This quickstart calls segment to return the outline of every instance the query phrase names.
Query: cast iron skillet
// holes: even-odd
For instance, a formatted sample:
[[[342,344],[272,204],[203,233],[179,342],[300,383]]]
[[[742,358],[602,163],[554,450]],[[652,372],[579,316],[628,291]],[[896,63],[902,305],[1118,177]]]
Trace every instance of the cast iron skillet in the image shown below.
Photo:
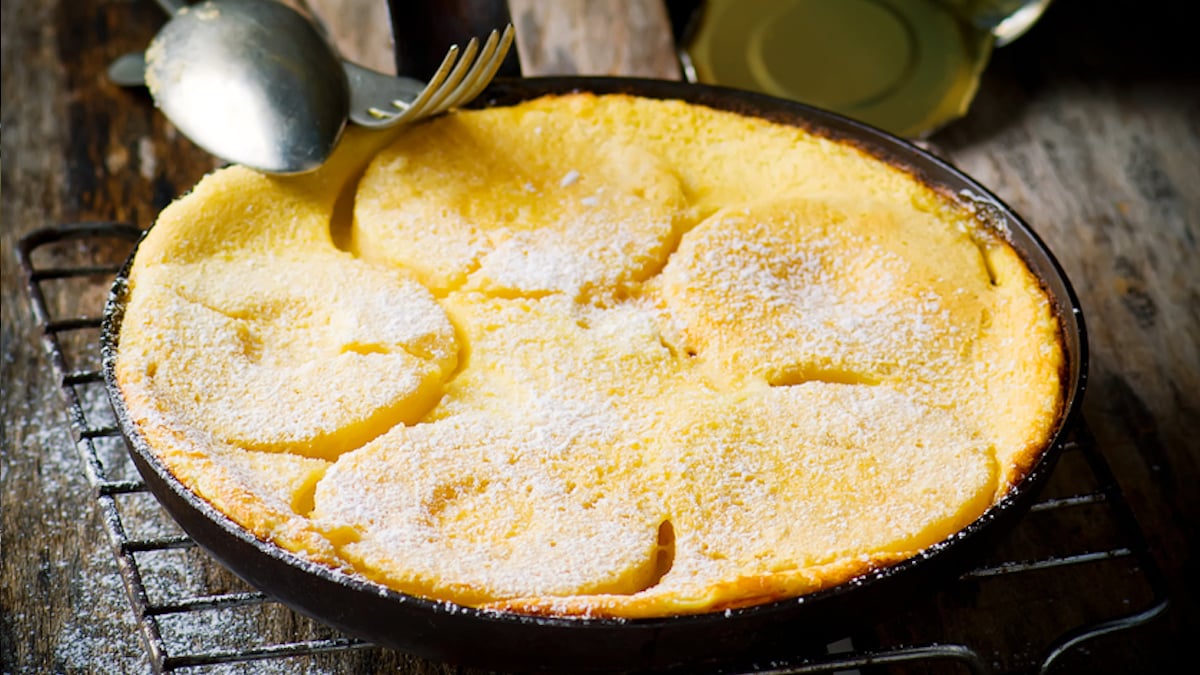
[[[916,557],[836,587],[796,599],[701,615],[624,621],[532,617],[481,611],[409,596],[332,571],[256,538],[183,486],[164,468],[131,421],[115,379],[113,367],[133,254],[117,278],[106,307],[101,342],[108,392],[133,459],[149,488],[191,537],[239,576],[298,611],[375,643],[444,662],[502,670],[643,671],[749,667],[800,652],[859,627],[952,579],[971,565],[1028,507],[1051,472],[1065,434],[1078,415],[1086,376],[1086,349],[1084,325],[1076,297],[1057,262],[1034,233],[1014,212],[965,174],[904,141],[846,118],[799,104],[730,89],[663,81],[616,78],[540,78],[496,81],[475,106],[503,106],[542,95],[572,92],[627,93],[650,98],[677,99],[797,126],[825,136],[848,141],[885,160],[904,167],[937,190],[974,205],[984,221],[1010,242],[1048,290],[1061,324],[1068,364],[1065,380],[1065,406],[1051,443],[1031,470],[1007,496],[958,534]]]

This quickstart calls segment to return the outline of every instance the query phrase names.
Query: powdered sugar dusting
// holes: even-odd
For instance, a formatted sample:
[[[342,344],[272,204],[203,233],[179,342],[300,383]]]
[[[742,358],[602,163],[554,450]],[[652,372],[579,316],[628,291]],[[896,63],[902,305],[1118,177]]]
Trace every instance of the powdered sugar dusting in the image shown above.
[[[251,260],[242,263],[160,267],[156,277],[166,292],[135,296],[127,312],[122,353],[125,372],[145,378],[152,394],[170,401],[173,409],[187,412],[188,423],[208,430],[221,439],[254,449],[287,448],[315,456],[329,456],[360,445],[373,434],[366,428],[347,437],[341,431],[393,409],[384,428],[404,418],[404,411],[393,410],[411,400],[418,407],[427,381],[453,369],[457,353],[451,324],[428,292],[391,274],[349,264],[328,271],[330,261]],[[189,345],[206,344],[204,353],[191,349]],[[415,420],[423,410],[408,415]]]
[[[330,545],[353,572],[403,591],[471,605],[553,608],[565,612],[698,611],[738,599],[749,583],[759,595],[797,595],[913,553],[951,534],[990,505],[999,476],[990,428],[981,421],[996,370],[989,354],[1018,345],[1016,336],[985,334],[991,313],[1000,311],[968,234],[911,205],[793,194],[770,201],[728,205],[693,227],[687,199],[703,195],[713,177],[666,164],[633,142],[605,140],[594,147],[516,163],[503,153],[461,153],[466,146],[396,146],[369,170],[356,209],[356,252],[380,267],[354,270],[336,293],[314,291],[310,275],[341,275],[358,261],[256,256],[238,275],[254,279],[253,290],[211,285],[195,270],[171,270],[168,293],[132,303],[126,320],[151,340],[128,350],[128,377],[163,387],[150,393],[237,452],[265,449],[321,457],[310,505],[287,517]],[[261,484],[259,497],[286,511],[291,482],[282,490]],[[542,114],[539,123],[577,130],[580,119]],[[400,268],[411,269],[435,296],[410,283]],[[164,343],[178,361],[154,361]],[[238,263],[212,261],[225,278]],[[201,380],[164,375],[166,365]],[[181,318],[178,327],[161,323],[162,314]],[[203,359],[184,345],[205,344]],[[463,112],[462,124],[487,119]],[[174,418],[142,418],[171,427]]]

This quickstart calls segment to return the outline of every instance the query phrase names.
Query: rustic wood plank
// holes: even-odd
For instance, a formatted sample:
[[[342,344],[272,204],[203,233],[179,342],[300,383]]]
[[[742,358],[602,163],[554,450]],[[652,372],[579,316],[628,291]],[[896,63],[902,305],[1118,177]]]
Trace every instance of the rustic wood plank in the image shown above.
[[[660,0],[615,0],[608,2],[594,2],[587,0],[564,0],[557,2],[538,0],[509,0],[510,11],[518,31],[517,45],[524,75],[621,75],[668,79],[681,79],[665,8]]]
[[[327,29],[332,40],[337,46],[343,57],[380,72],[392,74],[396,72],[390,16],[387,3],[376,0],[286,0],[291,4],[318,18]]]

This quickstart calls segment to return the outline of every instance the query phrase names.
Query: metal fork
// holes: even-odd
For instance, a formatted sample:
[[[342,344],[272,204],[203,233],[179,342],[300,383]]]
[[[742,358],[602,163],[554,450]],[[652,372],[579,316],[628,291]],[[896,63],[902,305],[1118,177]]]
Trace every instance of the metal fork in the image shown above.
[[[425,118],[469,102],[479,95],[492,79],[504,60],[513,42],[514,29],[510,23],[501,34],[493,29],[481,49],[476,38],[471,38],[459,57],[459,45],[452,45],[441,64],[428,83],[411,78],[383,74],[348,61],[343,61],[343,68],[348,78],[351,95],[349,119],[358,125],[370,128],[384,128]]]

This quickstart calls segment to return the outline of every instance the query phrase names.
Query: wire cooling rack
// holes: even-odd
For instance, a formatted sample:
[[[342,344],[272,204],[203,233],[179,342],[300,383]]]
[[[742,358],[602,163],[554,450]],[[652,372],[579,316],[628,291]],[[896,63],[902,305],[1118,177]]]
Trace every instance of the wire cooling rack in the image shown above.
[[[357,659],[391,659],[402,667],[413,662],[297,615],[227,573],[176,526],[148,492],[130,460],[106,396],[99,356],[99,331],[106,288],[142,231],[120,223],[81,223],[33,231],[17,247],[35,319],[65,405],[66,420],[108,538],[152,672],[204,672],[238,664],[238,672],[255,672],[255,667],[284,660],[318,662],[333,670],[352,670]],[[1082,423],[1064,446],[1059,462],[1042,496],[987,562],[952,581],[927,602],[793,660],[759,664],[772,674],[833,673],[855,669],[942,672],[943,666],[974,673],[1050,672],[1088,640],[1142,626],[1164,611],[1167,604],[1164,580],[1102,454]],[[47,284],[81,282],[92,292],[44,292]],[[1033,635],[1013,635],[1025,625],[1038,626]],[[417,664],[426,672],[435,664]]]

